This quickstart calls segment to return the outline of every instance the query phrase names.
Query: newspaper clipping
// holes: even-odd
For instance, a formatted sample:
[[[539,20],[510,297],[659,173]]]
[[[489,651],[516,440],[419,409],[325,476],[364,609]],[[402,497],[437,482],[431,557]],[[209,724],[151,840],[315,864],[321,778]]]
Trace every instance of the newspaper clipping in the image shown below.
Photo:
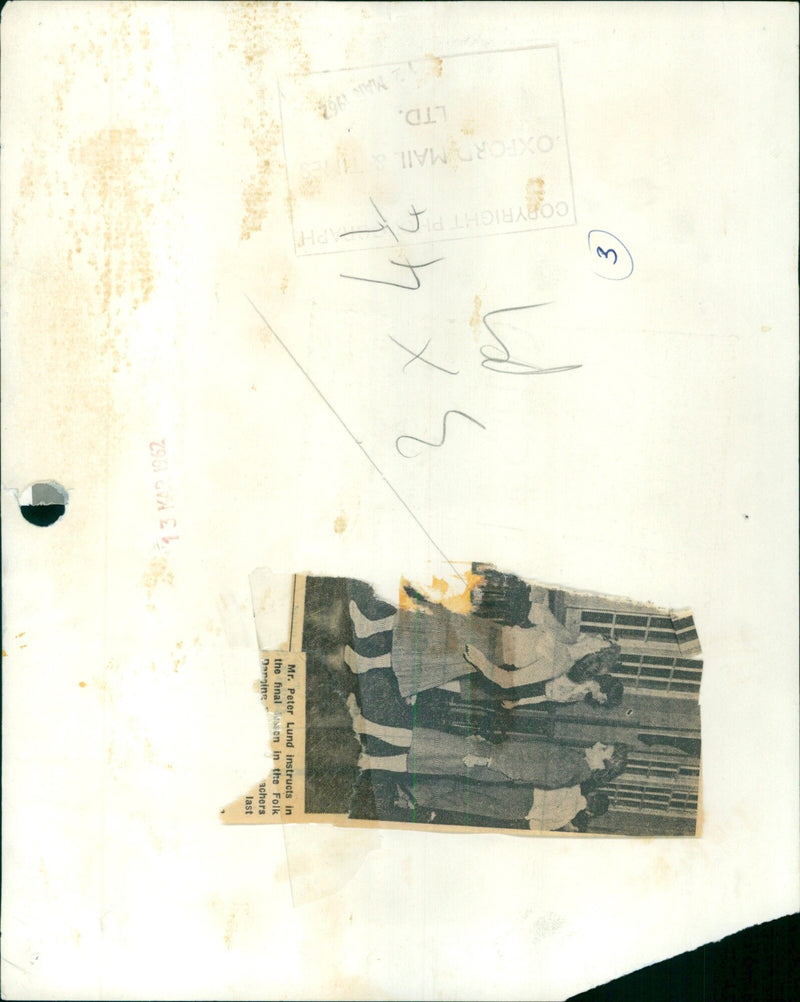
[[[700,648],[692,612],[536,583],[480,562],[467,566],[458,587],[437,578],[427,587],[402,580],[396,603],[377,595],[370,585],[357,579],[302,575],[286,579],[289,637],[283,649],[261,650],[261,698],[269,714],[272,770],[258,786],[221,811],[224,823],[330,822],[339,825],[435,828],[442,831],[493,830],[519,834],[559,833],[628,836],[692,836],[697,834],[700,787]]]

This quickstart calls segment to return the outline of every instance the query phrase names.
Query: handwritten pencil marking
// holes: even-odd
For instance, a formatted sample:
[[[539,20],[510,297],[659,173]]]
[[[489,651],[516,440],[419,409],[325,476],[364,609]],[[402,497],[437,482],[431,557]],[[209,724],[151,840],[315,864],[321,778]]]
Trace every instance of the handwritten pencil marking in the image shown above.
[[[485,314],[482,321],[496,343],[481,345],[482,367],[495,372],[514,375],[543,375],[580,368],[579,364],[543,368],[534,364],[512,358],[510,351],[489,322],[489,318],[508,313],[532,309],[552,304],[549,302],[540,303],[494,310]]]
[[[355,280],[376,284],[381,284],[406,290],[415,291],[420,288],[421,282],[417,274],[417,270],[445,260],[441,257],[427,262],[412,265],[407,258],[403,261],[396,261],[390,258],[389,263],[396,266],[409,269],[414,280],[415,285],[363,277],[340,273],[340,277]]]
[[[267,320],[263,314],[248,296],[244,294],[246,299],[269,331],[291,360],[300,371],[320,398],[362,453],[437,552],[462,582],[466,583],[465,579],[434,539],[420,519],[380,468],[361,442],[355,435],[307,371]]]
[[[415,361],[419,360],[432,367],[442,372],[453,375],[458,375],[458,370],[454,371],[439,365],[423,357],[423,355],[433,338],[429,338],[421,350],[416,353],[390,335],[389,336],[390,340],[412,356],[403,366],[403,372],[405,372],[406,368]]]
[[[419,452],[409,455],[401,449],[400,442],[406,439],[434,448],[439,448],[443,446],[446,440],[447,426],[447,419],[450,414],[456,414],[479,426],[481,429],[486,430],[486,427],[481,422],[467,414],[458,410],[452,409],[445,412],[442,421],[442,436],[439,442],[428,441],[418,437],[409,435],[404,435],[398,436],[395,443],[397,451],[405,458],[409,459],[414,458],[420,454]]]

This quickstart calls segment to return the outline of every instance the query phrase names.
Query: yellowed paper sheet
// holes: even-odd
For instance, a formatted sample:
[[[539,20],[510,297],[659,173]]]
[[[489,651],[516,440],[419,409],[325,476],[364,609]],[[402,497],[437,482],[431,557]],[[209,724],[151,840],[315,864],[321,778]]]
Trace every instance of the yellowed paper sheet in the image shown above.
[[[797,8],[786,4],[69,2],[10,2],[0,12],[0,264],[2,268],[3,795],[2,992],[19,999],[557,999],[798,908],[797,475]],[[671,621],[677,645],[689,610],[703,649],[679,654],[702,663],[702,794],[697,835],[591,832],[552,835],[357,817],[358,825],[289,822],[287,793],[307,793],[286,740],[275,785],[274,713],[261,700],[264,655],[317,681],[321,653],[292,627],[293,581],[360,581],[396,608],[404,580],[447,609],[435,580],[454,582],[475,559],[548,589],[625,598]],[[349,739],[341,789],[358,782],[358,757],[388,750],[356,735],[345,690],[334,711]],[[641,681],[693,684],[693,666],[621,662]],[[256,822],[279,788],[281,824],[235,823],[235,801],[249,794]],[[699,794],[699,775],[641,783],[640,795]],[[559,721],[565,712],[522,703],[513,719]],[[659,768],[695,757],[689,745],[647,754]],[[292,729],[313,761],[317,726]],[[641,699],[627,674],[622,713]],[[447,681],[441,695],[419,700],[463,701]],[[401,717],[370,722],[407,731]]]

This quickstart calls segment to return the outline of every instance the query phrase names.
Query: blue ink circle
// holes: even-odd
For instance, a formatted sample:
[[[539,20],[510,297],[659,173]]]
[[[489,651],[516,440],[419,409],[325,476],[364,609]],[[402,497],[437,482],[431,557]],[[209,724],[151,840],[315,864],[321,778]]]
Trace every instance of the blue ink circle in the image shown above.
[[[589,249],[592,255],[594,273],[600,277],[608,280],[619,281],[626,279],[633,273],[634,265],[632,256],[627,248],[621,240],[608,231],[597,229],[591,229],[587,238]]]

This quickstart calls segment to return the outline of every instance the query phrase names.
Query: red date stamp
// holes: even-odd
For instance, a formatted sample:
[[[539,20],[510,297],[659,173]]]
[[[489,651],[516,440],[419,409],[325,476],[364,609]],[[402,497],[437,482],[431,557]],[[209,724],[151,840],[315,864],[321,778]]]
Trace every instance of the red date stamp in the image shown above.
[[[157,549],[163,549],[178,541],[179,537],[178,526],[175,510],[174,495],[169,474],[169,460],[166,439],[151,441],[149,447],[151,467],[154,475],[154,487],[156,506],[159,517],[159,538],[157,544]]]

